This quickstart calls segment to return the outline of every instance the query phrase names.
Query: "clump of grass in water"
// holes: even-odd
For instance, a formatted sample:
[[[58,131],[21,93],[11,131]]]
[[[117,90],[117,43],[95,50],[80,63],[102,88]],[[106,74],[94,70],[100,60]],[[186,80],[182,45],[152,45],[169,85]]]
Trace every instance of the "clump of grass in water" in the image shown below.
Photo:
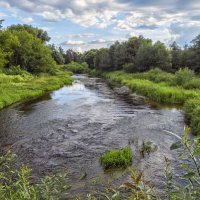
[[[115,149],[105,152],[100,158],[100,162],[102,166],[106,169],[118,167],[125,167],[129,166],[132,162],[132,152],[130,147],[128,146],[121,149]]]
[[[151,144],[152,143],[143,141],[142,144],[141,151],[140,151],[142,155],[143,159],[144,158],[146,153],[149,155],[150,154],[152,150]]]

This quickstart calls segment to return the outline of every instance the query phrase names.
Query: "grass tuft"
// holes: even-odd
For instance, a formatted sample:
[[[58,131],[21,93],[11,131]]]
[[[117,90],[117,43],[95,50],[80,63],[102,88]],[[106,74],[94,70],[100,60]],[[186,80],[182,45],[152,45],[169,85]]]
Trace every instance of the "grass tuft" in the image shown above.
[[[125,167],[129,166],[132,162],[132,152],[130,147],[128,146],[121,149],[116,149],[105,152],[100,158],[100,162],[102,166],[106,169],[118,167]]]

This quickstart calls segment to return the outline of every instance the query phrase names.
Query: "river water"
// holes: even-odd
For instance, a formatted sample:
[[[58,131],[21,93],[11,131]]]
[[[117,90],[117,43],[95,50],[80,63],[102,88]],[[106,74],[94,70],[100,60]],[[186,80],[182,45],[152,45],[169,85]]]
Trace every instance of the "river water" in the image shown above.
[[[69,194],[86,193],[109,182],[112,185],[116,186],[129,180],[130,172],[127,170],[112,170],[104,172],[99,163],[99,158],[101,154],[107,150],[114,148],[120,148],[130,144],[134,155],[133,166],[138,166],[145,171],[145,176],[146,180],[151,180],[151,184],[155,186],[158,190],[162,190],[164,183],[164,155],[172,160],[175,168],[177,164],[176,157],[176,153],[170,151],[170,145],[177,140],[175,137],[166,133],[165,130],[179,134],[183,133],[184,121],[183,113],[179,110],[175,108],[160,108],[147,103],[135,101],[130,96],[118,95],[108,86],[104,80],[96,78],[90,78],[84,75],[75,75],[73,85],[69,86],[65,86],[58,90],[45,95],[36,100],[34,100],[24,103],[16,104],[5,109],[0,112],[0,147],[1,153],[10,149],[18,155],[18,163],[22,162],[31,166],[33,170],[33,176],[38,177],[57,172],[67,169],[69,173],[69,179],[72,186]],[[143,158],[140,152],[141,146],[143,141],[152,143],[153,148],[153,152]]]

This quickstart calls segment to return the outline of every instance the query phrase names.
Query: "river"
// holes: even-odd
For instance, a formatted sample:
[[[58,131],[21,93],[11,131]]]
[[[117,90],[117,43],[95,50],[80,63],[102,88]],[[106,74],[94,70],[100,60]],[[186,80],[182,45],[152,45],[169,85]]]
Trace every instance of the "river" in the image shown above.
[[[33,170],[33,176],[37,177],[61,171],[65,169],[69,170],[69,180],[72,186],[69,194],[85,193],[108,182],[115,186],[120,184],[129,180],[130,171],[126,170],[113,170],[104,172],[99,163],[99,158],[101,154],[107,150],[114,148],[120,148],[130,144],[134,155],[133,162],[133,166],[138,166],[145,171],[145,176],[146,180],[151,180],[151,184],[161,190],[164,186],[164,155],[173,161],[175,169],[177,165],[176,158],[176,153],[170,151],[170,146],[176,139],[175,137],[166,133],[165,130],[180,134],[182,133],[184,125],[184,118],[183,114],[179,109],[173,108],[161,108],[147,103],[135,101],[130,96],[118,95],[107,84],[104,80],[97,78],[92,78],[85,75],[73,75],[74,81],[71,86],[65,86],[58,90],[47,94],[35,100],[29,101],[25,103],[19,103],[6,108],[0,112],[0,147],[1,153],[10,149],[18,155],[18,163],[23,162],[31,166]],[[154,148],[153,152],[143,158],[140,153],[142,141],[151,142]]]

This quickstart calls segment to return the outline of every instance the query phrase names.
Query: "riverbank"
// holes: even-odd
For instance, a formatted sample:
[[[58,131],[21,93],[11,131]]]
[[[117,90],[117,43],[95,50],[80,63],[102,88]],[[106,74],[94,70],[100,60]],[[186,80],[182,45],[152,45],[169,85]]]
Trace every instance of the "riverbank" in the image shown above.
[[[195,82],[197,83],[200,79],[196,77],[190,80],[184,81],[180,84],[176,83],[176,79],[180,78],[172,74],[160,71],[159,73],[155,73],[150,72],[140,73],[128,73],[121,71],[103,73],[103,76],[109,81],[113,83],[118,83],[118,84],[127,86],[132,91],[145,96],[154,101],[161,103],[167,103],[176,104],[182,106],[186,117],[191,127],[194,134],[199,136],[200,130],[200,89],[198,84],[191,85]]]
[[[46,93],[47,92],[55,90],[66,84],[68,85],[72,83],[71,73],[67,72],[59,72],[58,74],[53,76],[47,75],[42,75],[38,77],[28,74],[30,75],[12,75],[0,74],[0,109],[2,109],[14,103],[21,101],[27,100],[38,97]]]

